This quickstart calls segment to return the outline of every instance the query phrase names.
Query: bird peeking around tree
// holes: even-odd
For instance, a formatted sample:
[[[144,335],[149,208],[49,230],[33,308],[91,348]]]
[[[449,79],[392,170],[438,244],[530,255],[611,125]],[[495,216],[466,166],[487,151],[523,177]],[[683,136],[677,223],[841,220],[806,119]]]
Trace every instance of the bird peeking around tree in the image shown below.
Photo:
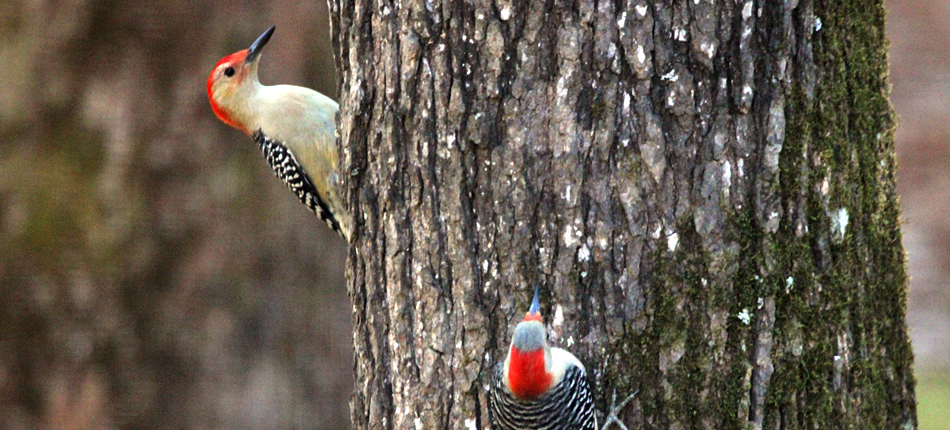
[[[539,288],[537,288],[529,310],[523,320],[515,328],[508,354],[504,362],[496,365],[488,399],[489,418],[493,430],[599,430],[589,383],[584,365],[571,352],[548,345],[540,309]],[[617,413],[635,394],[612,408],[603,430],[616,421],[621,428],[627,429],[617,417]]]
[[[341,178],[338,170],[339,158],[336,146],[336,115],[339,105],[327,96],[307,88],[290,85],[263,86],[258,79],[258,66],[262,50],[276,30],[273,25],[246,49],[233,53],[221,59],[211,72],[207,82],[207,91],[213,112],[223,122],[245,133],[257,143],[266,160],[276,174],[305,205],[322,219],[334,230],[349,240],[352,223],[341,197]]]

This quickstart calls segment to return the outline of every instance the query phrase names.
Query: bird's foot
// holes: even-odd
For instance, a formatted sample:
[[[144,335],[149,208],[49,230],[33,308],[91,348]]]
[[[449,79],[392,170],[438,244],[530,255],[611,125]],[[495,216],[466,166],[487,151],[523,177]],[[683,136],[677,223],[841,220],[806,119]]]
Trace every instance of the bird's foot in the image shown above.
[[[600,430],[607,430],[611,424],[615,423],[624,430],[629,430],[623,422],[619,419],[618,414],[627,404],[630,401],[638,394],[639,390],[636,391],[628,396],[619,404],[616,403],[616,389],[614,389],[610,410],[605,419],[605,423]]]

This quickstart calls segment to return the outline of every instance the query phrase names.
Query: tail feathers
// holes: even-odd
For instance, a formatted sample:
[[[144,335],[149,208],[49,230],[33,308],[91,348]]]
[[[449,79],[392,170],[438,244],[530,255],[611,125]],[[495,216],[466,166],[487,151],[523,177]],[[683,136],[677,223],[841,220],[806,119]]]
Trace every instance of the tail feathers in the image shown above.
[[[331,196],[323,196],[315,185],[313,180],[299,163],[293,153],[283,143],[267,138],[263,133],[259,131],[253,134],[254,141],[258,143],[265,158],[276,174],[300,200],[307,207],[327,223],[329,227],[349,241],[351,231],[350,218],[343,206],[338,192],[332,188],[339,184],[326,184]]]

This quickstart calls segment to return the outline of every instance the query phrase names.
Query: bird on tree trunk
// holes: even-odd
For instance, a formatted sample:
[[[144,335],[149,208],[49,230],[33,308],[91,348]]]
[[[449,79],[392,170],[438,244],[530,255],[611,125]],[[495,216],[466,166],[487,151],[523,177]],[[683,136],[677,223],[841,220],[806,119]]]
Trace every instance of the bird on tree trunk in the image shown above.
[[[338,168],[339,158],[336,146],[336,131],[335,118],[339,105],[328,97],[311,89],[290,85],[263,86],[258,79],[258,65],[263,47],[267,44],[275,30],[273,25],[266,31],[247,49],[236,52],[221,59],[210,74],[207,83],[207,92],[213,111],[220,120],[250,136],[257,144],[278,178],[282,180],[309,209],[313,211],[333,229],[349,240],[351,232],[351,217],[345,209],[341,196],[341,182]]]
[[[516,326],[508,354],[504,362],[496,366],[488,398],[489,419],[494,430],[599,430],[590,386],[584,365],[571,353],[560,348],[552,347],[548,344],[540,310],[539,290],[537,287],[532,303],[523,321]],[[603,429],[614,423],[626,430],[625,426],[617,417],[617,413],[635,394],[612,408]]]

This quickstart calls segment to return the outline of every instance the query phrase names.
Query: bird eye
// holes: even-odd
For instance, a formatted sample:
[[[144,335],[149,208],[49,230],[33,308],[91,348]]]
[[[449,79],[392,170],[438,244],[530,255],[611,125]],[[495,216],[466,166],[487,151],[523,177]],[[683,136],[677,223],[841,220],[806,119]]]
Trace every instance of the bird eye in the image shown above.
[[[235,69],[232,67],[227,67],[224,72],[225,76],[230,77],[232,77],[235,73]]]

